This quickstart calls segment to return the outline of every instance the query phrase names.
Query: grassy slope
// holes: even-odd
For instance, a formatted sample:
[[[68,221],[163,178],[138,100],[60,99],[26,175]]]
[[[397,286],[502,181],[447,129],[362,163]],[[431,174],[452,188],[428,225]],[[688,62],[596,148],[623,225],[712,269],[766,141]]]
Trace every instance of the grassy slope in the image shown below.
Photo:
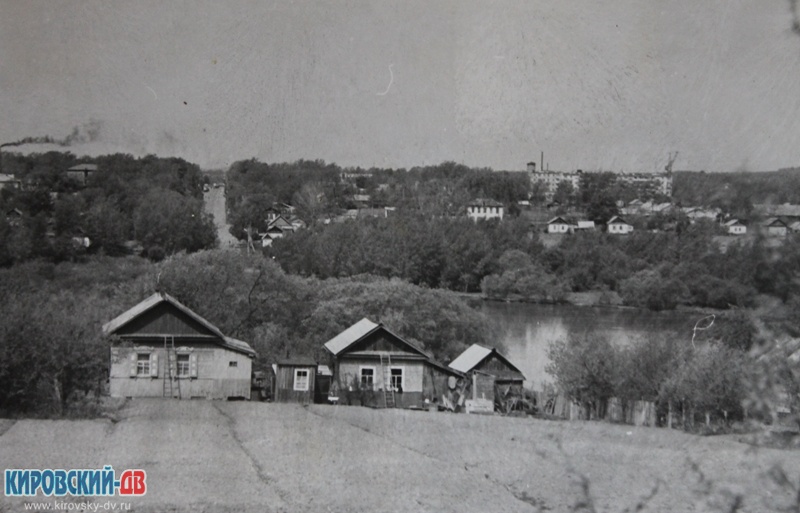
[[[658,484],[659,491],[644,511],[717,511],[715,504],[724,504],[726,491],[745,494],[744,511],[769,511],[789,498],[765,482],[763,472],[780,462],[795,479],[800,471],[800,462],[795,453],[766,449],[756,451],[728,439],[695,437],[674,431],[582,422],[567,423],[534,420],[403,411],[377,411],[364,408],[191,401],[138,400],[128,404],[116,425],[106,421],[20,421],[0,437],[0,459],[6,467],[92,468],[111,463],[118,472],[127,467],[140,467],[148,471],[148,495],[141,499],[131,499],[136,511],[509,511],[568,511],[581,497],[581,476],[586,476],[598,511],[618,512],[633,507]],[[711,495],[696,493],[710,483]],[[696,462],[707,481],[691,468]],[[20,501],[6,502],[8,510]]]

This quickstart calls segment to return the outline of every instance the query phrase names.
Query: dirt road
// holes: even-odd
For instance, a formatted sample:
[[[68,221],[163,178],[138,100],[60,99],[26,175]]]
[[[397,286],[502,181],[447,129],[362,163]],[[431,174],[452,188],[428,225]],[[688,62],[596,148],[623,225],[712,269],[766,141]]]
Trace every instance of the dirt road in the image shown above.
[[[231,235],[229,229],[227,222],[226,203],[225,198],[225,187],[212,188],[204,194],[205,207],[205,211],[213,215],[221,248],[226,249],[235,247],[238,242],[236,238]]]
[[[116,501],[131,501],[134,511],[205,511],[460,512],[572,511],[588,490],[598,512],[640,511],[636,508],[657,487],[657,492],[641,511],[723,511],[738,493],[745,499],[740,511],[771,511],[792,499],[787,493],[767,484],[764,474],[776,463],[782,464],[796,483],[800,465],[796,451],[755,450],[729,439],[696,437],[673,431],[583,422],[574,423],[346,407],[243,403],[153,400],[133,400],[120,413],[119,421],[18,421],[0,436],[0,460],[5,468],[99,468],[110,463],[118,473],[129,467],[147,470],[147,496]],[[0,510],[23,511],[22,500],[3,498]]]

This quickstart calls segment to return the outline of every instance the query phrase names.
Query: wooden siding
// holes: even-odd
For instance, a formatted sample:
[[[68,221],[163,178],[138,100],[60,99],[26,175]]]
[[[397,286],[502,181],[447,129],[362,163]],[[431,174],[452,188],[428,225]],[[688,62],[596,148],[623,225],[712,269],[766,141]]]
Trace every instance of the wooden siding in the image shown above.
[[[474,369],[493,375],[498,383],[517,383],[522,384],[524,379],[521,373],[499,358],[493,353],[478,364]]]
[[[383,390],[384,386],[380,359],[367,357],[349,358],[339,360],[336,370],[336,376],[341,390],[348,390],[348,388],[354,388],[356,384],[360,383],[360,367],[365,366],[375,368],[375,378],[373,389],[375,391]],[[403,392],[423,392],[423,371],[426,364],[420,360],[393,360],[391,366],[403,368]]]
[[[208,343],[197,343],[176,345],[176,353],[195,355],[196,361],[196,377],[186,377],[174,378],[172,389],[174,395],[183,399],[198,398],[215,399],[238,398],[250,399],[252,361],[248,356]],[[150,341],[133,344],[125,343],[112,346],[110,353],[110,396],[115,397],[164,397],[164,381],[167,375],[168,358],[163,344]],[[156,368],[151,376],[136,376],[132,369],[135,364],[132,355],[146,353],[155,355]],[[235,362],[235,366],[231,366],[231,362]],[[173,376],[176,374],[173,366]]]
[[[474,399],[485,399],[494,402],[495,377],[491,375],[485,374],[478,372],[474,372],[472,376],[473,380],[473,384],[472,388],[473,392],[472,397]]]
[[[161,303],[133,319],[117,331],[118,335],[122,337],[126,335],[133,336],[164,335],[183,336],[216,336],[205,327],[169,303]]]
[[[312,366],[285,366],[277,365],[276,381],[275,402],[288,402],[306,404],[313,404],[316,372],[316,365]],[[304,370],[308,372],[308,389],[304,391],[298,391],[294,390],[295,370]]]
[[[346,349],[346,353],[367,351],[372,352],[381,352],[404,353],[416,355],[421,354],[415,351],[400,339],[383,330],[379,329]]]

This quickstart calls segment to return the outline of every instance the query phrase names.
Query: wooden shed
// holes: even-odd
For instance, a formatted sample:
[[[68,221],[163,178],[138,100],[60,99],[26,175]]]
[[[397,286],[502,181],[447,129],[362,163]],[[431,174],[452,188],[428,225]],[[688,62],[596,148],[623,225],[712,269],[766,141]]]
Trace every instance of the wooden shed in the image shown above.
[[[473,344],[448,365],[453,369],[471,376],[476,373],[492,376],[495,384],[503,386],[509,385],[522,388],[525,377],[518,368],[494,348],[488,348],[478,344]],[[480,392],[486,385],[480,385],[484,380],[477,377],[476,391]]]
[[[317,369],[317,364],[312,358],[296,358],[277,361],[275,367],[275,402],[310,404],[314,402],[315,380]]]
[[[162,292],[154,294],[104,325],[103,332],[110,340],[110,395],[114,397],[158,397],[222,399],[231,398],[249,399],[251,395],[251,369],[255,351],[245,342],[223,335],[219,329],[168,294]]]
[[[425,399],[432,400],[441,395],[446,389],[448,376],[462,376],[458,371],[449,368],[436,361],[422,349],[398,336],[386,327],[364,318],[327,342],[325,346],[331,357],[334,379],[339,390],[352,403],[355,395],[362,404],[380,407],[424,407]]]

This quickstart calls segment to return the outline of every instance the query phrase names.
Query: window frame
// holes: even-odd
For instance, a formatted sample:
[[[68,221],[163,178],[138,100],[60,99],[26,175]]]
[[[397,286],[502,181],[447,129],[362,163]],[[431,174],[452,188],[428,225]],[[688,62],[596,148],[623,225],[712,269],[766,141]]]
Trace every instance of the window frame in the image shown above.
[[[191,378],[191,355],[188,353],[179,353],[176,355],[175,366],[175,376],[178,378]],[[180,364],[185,364],[185,373],[181,372],[182,365]],[[183,357],[186,360],[182,360]]]
[[[359,366],[359,384],[361,389],[368,387],[372,390],[375,388],[376,368],[375,366]],[[365,376],[364,373],[365,369],[371,371],[370,383],[365,383],[364,380]]]
[[[295,368],[294,371],[293,390],[296,391],[305,392],[309,391],[310,385],[310,372],[308,368]],[[299,381],[299,374],[305,372],[304,381]],[[297,385],[300,383],[304,383],[302,388]]]
[[[398,377],[394,374],[394,371],[398,370],[400,371],[399,378],[399,388],[404,391],[405,389],[405,373],[404,366],[390,366],[390,385],[393,391],[397,393],[398,389],[394,378]]]
[[[136,377],[151,377],[151,365],[152,357],[150,352],[141,352],[137,351],[136,370]]]

